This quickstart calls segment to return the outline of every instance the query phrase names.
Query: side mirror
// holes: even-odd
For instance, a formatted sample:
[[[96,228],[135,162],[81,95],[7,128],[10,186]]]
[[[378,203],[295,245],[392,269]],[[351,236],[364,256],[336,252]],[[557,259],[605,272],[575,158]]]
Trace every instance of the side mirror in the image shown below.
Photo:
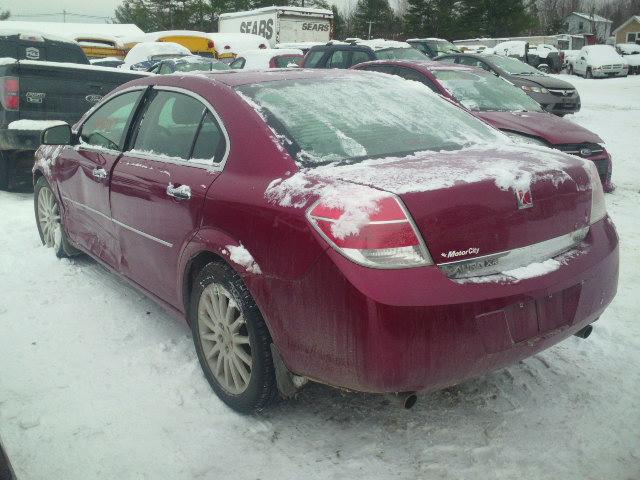
[[[65,123],[49,127],[42,131],[41,136],[41,144],[46,145],[71,145],[71,127]]]

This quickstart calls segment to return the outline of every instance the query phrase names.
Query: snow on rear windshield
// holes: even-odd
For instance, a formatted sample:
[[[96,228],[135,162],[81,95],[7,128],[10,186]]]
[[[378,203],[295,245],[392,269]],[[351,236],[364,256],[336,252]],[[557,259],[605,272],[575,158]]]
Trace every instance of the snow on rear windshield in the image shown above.
[[[502,79],[491,74],[477,73],[455,70],[446,70],[434,69],[432,73],[455,98],[463,105],[471,110],[482,111],[533,111],[538,112],[542,111],[541,106],[520,89]]]
[[[426,56],[418,50],[412,47],[401,47],[397,48],[387,48],[376,50],[374,53],[376,58],[380,60],[408,59],[419,60],[429,60]]]
[[[305,166],[309,166],[346,160],[352,162],[368,158],[406,155],[420,151],[456,150],[475,145],[505,142],[501,134],[458,108],[443,100],[422,84],[379,73],[361,72],[354,75],[278,81],[237,87],[241,94],[248,96],[280,137],[291,140],[285,146],[292,155]]]

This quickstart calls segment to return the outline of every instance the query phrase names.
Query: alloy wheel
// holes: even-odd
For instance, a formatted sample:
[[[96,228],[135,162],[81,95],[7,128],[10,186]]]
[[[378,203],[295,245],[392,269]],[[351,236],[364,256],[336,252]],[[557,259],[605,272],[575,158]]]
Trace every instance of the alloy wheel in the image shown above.
[[[38,220],[43,236],[44,243],[48,247],[54,247],[56,243],[56,238],[60,233],[60,216],[58,203],[53,193],[50,188],[45,186],[39,190],[38,197]]]
[[[238,395],[244,392],[247,388],[251,379],[252,357],[249,337],[245,319],[237,304],[230,293],[218,283],[212,283],[203,290],[199,300],[197,318],[200,341],[205,359],[215,379],[224,390],[233,395]]]

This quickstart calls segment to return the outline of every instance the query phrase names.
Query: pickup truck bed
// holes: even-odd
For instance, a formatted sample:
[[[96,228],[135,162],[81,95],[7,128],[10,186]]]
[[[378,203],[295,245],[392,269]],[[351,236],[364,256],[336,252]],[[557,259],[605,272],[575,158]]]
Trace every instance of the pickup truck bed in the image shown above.
[[[23,170],[26,162],[29,172],[33,159],[32,153],[39,147],[41,130],[49,125],[49,121],[64,121],[72,125],[106,94],[119,85],[148,74],[144,72],[140,72],[72,63],[47,62],[30,60],[17,60],[10,58],[0,58],[0,188],[6,188],[12,178]]]

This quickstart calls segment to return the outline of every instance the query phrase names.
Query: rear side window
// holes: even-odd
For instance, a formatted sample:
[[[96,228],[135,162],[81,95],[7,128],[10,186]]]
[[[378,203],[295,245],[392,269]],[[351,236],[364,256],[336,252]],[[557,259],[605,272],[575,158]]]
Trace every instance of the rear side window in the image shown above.
[[[213,159],[216,163],[220,161],[224,152],[225,140],[221,129],[213,115],[207,111],[203,119],[202,124],[197,136],[191,156],[191,161],[195,162],[204,161],[209,162]]]
[[[151,101],[140,122],[134,145],[134,151],[138,153],[173,157],[185,160],[189,159],[196,135],[202,119],[205,108],[203,104],[195,98],[181,93],[168,91],[158,91]]]
[[[87,145],[115,150],[122,150],[126,133],[129,122],[143,91],[141,90],[122,94],[110,100],[95,111],[83,125],[81,129],[81,142]]]
[[[365,67],[364,66],[363,70],[372,71],[381,73],[392,74],[396,74],[396,71],[395,67],[387,65],[369,65]]]
[[[325,54],[325,50],[317,50],[313,51],[310,51],[305,58],[304,66],[308,68],[313,68],[317,67],[319,63]]]
[[[168,62],[162,62],[159,67],[158,69],[158,73],[161,74],[168,74],[173,73],[173,71],[171,67],[166,63]]]
[[[439,93],[434,83],[427,77],[421,73],[415,70],[410,68],[398,67],[396,71],[397,75],[405,79],[419,82],[429,87],[433,92]]]
[[[335,50],[331,56],[327,65],[328,68],[338,68],[343,69],[348,67],[347,58],[348,52],[341,50]]]

